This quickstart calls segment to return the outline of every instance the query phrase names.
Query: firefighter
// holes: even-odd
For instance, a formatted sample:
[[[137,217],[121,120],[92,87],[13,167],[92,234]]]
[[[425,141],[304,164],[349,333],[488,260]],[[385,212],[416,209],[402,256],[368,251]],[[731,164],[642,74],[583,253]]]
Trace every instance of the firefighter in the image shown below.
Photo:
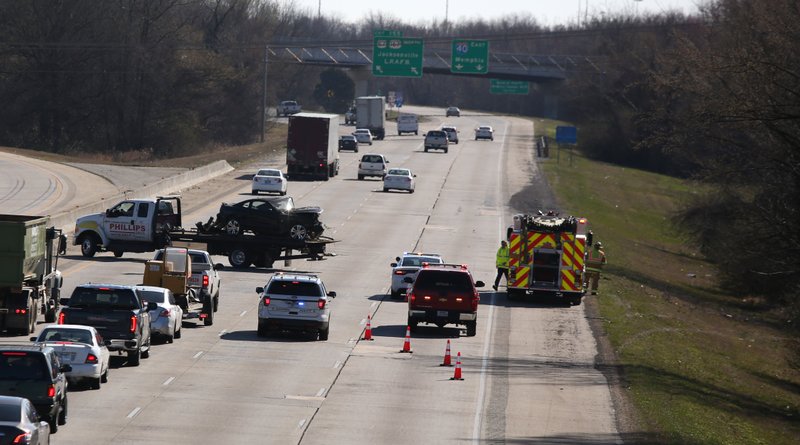
[[[506,282],[508,282],[508,273],[509,251],[508,244],[505,240],[501,240],[501,245],[498,249],[496,255],[496,259],[497,275],[493,287],[495,291],[498,289],[498,285],[502,276],[504,275],[506,279]]]
[[[586,270],[584,285],[588,290],[590,282],[591,284],[591,294],[597,294],[598,284],[601,270],[607,262],[605,254],[602,248],[602,243],[598,241],[593,244],[592,248],[587,251]]]

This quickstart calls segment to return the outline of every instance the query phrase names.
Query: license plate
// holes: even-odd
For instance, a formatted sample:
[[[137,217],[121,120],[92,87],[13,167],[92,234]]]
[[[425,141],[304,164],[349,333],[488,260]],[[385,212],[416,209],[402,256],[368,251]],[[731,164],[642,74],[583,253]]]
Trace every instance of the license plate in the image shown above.
[[[71,362],[73,361],[75,357],[75,353],[73,352],[66,352],[62,353],[57,354],[61,360],[63,362],[68,363],[66,362]]]
[[[437,311],[437,316],[440,317],[447,317],[449,313],[448,311]]]

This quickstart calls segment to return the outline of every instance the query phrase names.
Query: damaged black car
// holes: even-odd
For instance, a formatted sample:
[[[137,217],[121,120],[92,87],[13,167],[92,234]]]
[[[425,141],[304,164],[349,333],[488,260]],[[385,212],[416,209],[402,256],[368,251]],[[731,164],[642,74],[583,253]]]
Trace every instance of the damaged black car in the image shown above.
[[[210,230],[221,231],[230,235],[237,236],[249,231],[257,235],[287,236],[293,239],[300,240],[316,239],[324,232],[324,226],[319,219],[319,215],[324,211],[319,207],[295,207],[292,197],[267,198],[250,199],[234,204],[223,203],[215,220]]]

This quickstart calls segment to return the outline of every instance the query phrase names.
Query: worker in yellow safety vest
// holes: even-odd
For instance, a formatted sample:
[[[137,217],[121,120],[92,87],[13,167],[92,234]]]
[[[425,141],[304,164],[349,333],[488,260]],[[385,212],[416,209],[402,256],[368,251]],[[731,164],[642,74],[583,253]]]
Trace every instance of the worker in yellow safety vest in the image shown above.
[[[599,241],[594,243],[592,248],[588,250],[585,265],[586,263],[586,271],[585,276],[584,285],[588,290],[591,281],[591,294],[597,294],[598,284],[601,270],[607,262],[606,256],[602,249],[602,245]]]
[[[494,283],[493,288],[496,292],[501,278],[504,275],[506,279],[506,282],[508,282],[508,274],[509,252],[508,244],[505,240],[501,240],[501,245],[498,249],[496,255],[496,259],[497,275]]]

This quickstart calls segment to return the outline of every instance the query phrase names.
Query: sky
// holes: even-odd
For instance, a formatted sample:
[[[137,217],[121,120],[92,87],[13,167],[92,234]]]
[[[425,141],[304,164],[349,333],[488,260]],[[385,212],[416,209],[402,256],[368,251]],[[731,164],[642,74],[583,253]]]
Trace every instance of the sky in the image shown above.
[[[589,15],[614,14],[655,14],[667,11],[680,11],[688,14],[698,12],[698,4],[704,3],[708,0],[515,0],[282,0],[286,4],[294,4],[297,8],[315,13],[319,11],[326,16],[339,18],[347,22],[357,22],[370,12],[376,13],[397,18],[404,22],[423,25],[431,23],[433,15],[439,15],[439,22],[446,17],[451,23],[467,19],[492,19],[524,12],[529,14],[543,25],[550,25],[576,23],[580,11],[581,17],[588,10]]]

